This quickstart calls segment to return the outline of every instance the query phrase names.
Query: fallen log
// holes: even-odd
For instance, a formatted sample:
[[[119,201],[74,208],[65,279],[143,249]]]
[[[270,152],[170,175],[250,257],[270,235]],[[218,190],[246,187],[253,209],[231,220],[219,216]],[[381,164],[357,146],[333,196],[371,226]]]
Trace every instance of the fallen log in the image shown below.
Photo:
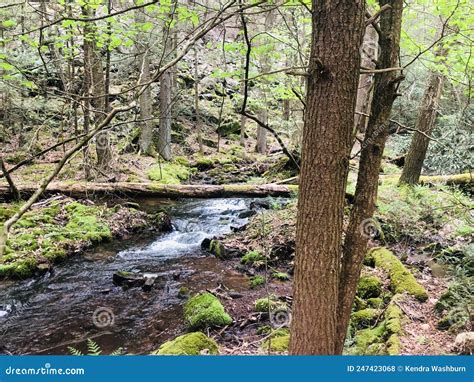
[[[461,173],[463,174],[445,175],[421,176],[419,183],[423,185],[445,184],[448,185],[474,185],[474,173]],[[388,175],[381,175],[380,177],[383,182],[393,182],[398,183],[399,178],[401,174],[392,174]]]
[[[90,198],[103,196],[122,195],[133,197],[150,197],[175,199],[180,198],[216,198],[239,197],[261,197],[272,196],[289,197],[298,191],[298,185],[278,185],[274,184],[254,185],[165,185],[154,183],[128,183],[124,182],[110,183],[77,183],[73,184],[64,182],[51,182],[45,190],[45,194],[62,194],[77,198]],[[30,184],[26,185],[18,185],[17,187],[23,198],[30,196],[35,192],[37,186]],[[2,183],[0,186],[0,197],[7,198],[11,197],[11,191],[7,185]]]

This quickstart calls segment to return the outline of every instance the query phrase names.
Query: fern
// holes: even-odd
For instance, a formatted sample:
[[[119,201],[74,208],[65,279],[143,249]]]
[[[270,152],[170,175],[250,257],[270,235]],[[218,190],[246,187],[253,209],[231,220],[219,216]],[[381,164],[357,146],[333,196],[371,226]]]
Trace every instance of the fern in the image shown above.
[[[102,352],[99,345],[94,341],[90,339],[87,340],[88,355],[97,356],[101,354]]]
[[[98,344],[94,341],[91,339],[87,339],[87,347],[88,353],[85,355],[92,356],[97,356],[102,354],[102,350]],[[78,356],[83,356],[84,354],[79,350],[69,345],[68,350],[71,355]],[[112,356],[124,355],[123,349],[124,348],[120,347],[118,348],[109,354]]]
[[[80,356],[85,355],[82,352],[75,348],[71,346],[69,346],[68,349],[69,353],[74,356]]]
[[[117,356],[125,354],[123,352],[123,348],[121,347],[119,347],[110,354],[112,356]]]

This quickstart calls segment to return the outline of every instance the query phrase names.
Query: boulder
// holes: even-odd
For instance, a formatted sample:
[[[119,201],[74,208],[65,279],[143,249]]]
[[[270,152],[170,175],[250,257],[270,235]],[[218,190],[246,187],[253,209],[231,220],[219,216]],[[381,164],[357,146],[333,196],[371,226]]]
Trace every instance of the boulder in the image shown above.
[[[455,339],[454,350],[459,354],[467,355],[471,355],[474,354],[474,332],[464,332],[459,334],[458,334]]]
[[[218,351],[217,343],[212,339],[200,332],[193,332],[178,337],[161,345],[159,349],[152,354],[158,355],[193,355],[210,354],[215,355],[219,354]]]
[[[186,303],[184,307],[184,318],[186,325],[189,330],[196,330],[214,327],[219,327],[231,324],[233,319],[226,313],[224,308],[219,299],[210,293],[204,292],[205,293],[200,293],[190,298]]]

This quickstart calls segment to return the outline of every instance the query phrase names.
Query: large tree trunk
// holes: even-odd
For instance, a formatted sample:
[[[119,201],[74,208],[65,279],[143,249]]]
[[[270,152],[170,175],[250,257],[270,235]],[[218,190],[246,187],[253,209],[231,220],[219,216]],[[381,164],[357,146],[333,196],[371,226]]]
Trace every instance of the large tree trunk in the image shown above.
[[[400,179],[400,183],[413,185],[418,183],[430,141],[430,136],[434,128],[437,114],[437,110],[442,91],[444,81],[444,77],[441,73],[431,72],[430,74],[428,87],[426,89],[422,100],[416,124],[416,130],[413,135],[410,147],[405,158],[405,162]]]
[[[385,144],[388,134],[388,122],[399,82],[403,79],[396,70],[379,73],[375,76],[375,87],[372,108],[362,148],[354,202],[344,242],[342,265],[342,271],[340,279],[338,312],[340,317],[337,330],[337,354],[342,352],[348,324],[356,289],[369,236],[364,234],[364,229],[368,225],[374,225],[371,219],[375,210],[380,166]],[[382,13],[380,20],[380,28],[383,34],[379,42],[380,46],[379,69],[398,67],[398,60],[403,4],[403,0],[379,0],[381,7],[387,4],[392,5],[390,9]]]
[[[293,312],[290,350],[292,354],[335,354],[338,314],[338,292],[345,196],[345,178],[349,163],[360,62],[360,49],[365,27],[365,2],[348,0],[338,2],[323,0],[313,3],[312,21],[313,29],[307,88],[307,107],[303,133],[302,164],[300,176],[300,190],[298,204]]]

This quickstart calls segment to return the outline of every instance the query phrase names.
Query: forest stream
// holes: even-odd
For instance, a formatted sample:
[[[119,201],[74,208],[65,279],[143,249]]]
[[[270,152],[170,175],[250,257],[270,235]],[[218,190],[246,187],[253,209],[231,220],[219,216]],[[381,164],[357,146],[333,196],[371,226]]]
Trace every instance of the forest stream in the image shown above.
[[[177,202],[169,210],[174,229],[170,232],[152,236],[148,234],[137,235],[131,240],[121,240],[98,246],[68,260],[40,278],[18,282],[0,281],[0,353],[25,354],[67,354],[69,345],[85,351],[84,343],[88,338],[96,341],[107,354],[120,347],[130,354],[150,353],[166,340],[179,334],[183,329],[181,300],[178,291],[184,286],[194,292],[215,287],[221,283],[237,292],[246,288],[246,277],[214,257],[202,252],[200,245],[203,239],[230,233],[233,227],[244,226],[251,199],[212,199],[208,200],[189,200]],[[124,289],[113,284],[113,274],[123,270],[156,276],[156,282],[148,293],[140,288]],[[98,328],[93,319],[100,319],[104,327]]]

